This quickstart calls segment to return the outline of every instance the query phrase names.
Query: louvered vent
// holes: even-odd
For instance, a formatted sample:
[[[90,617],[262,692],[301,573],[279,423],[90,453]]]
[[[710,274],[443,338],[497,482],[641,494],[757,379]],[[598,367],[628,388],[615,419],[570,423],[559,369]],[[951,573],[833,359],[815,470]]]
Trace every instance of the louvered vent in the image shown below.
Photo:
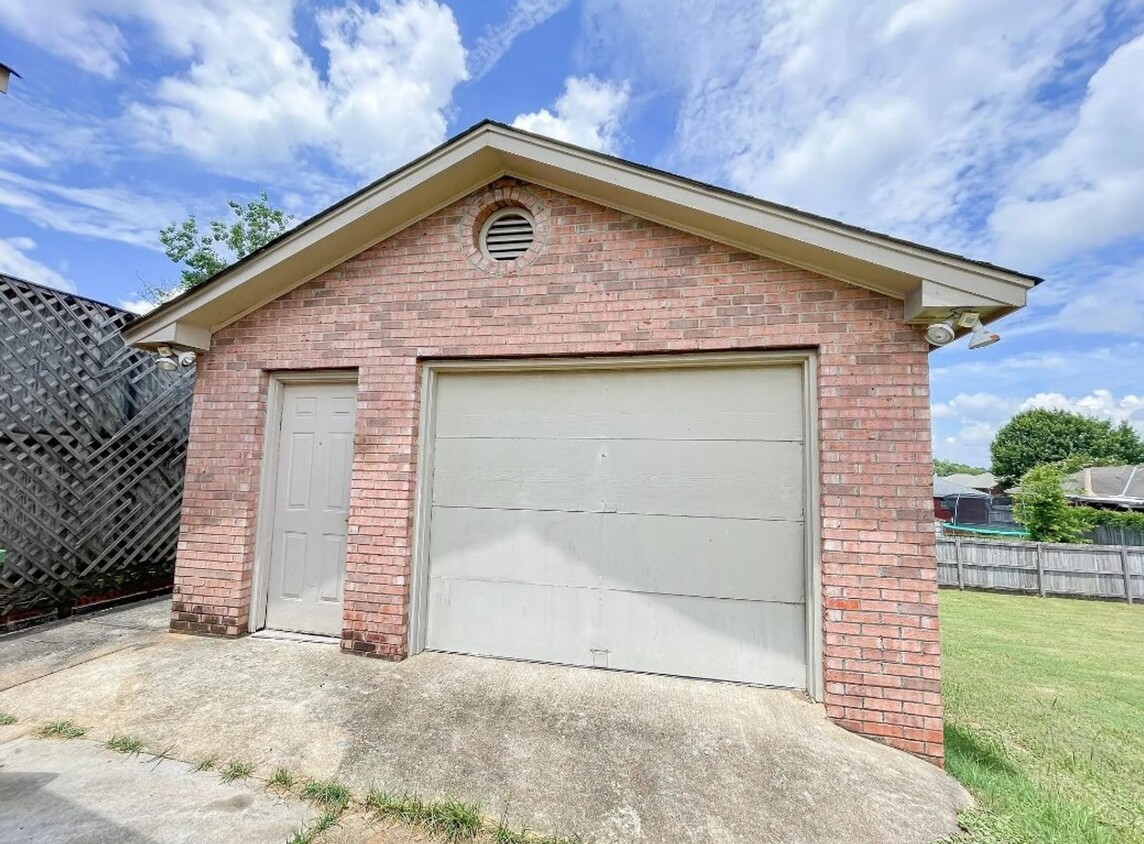
[[[484,252],[489,258],[500,261],[509,261],[518,258],[526,252],[534,240],[534,227],[531,219],[519,211],[509,210],[495,215],[486,223],[482,234],[481,245]]]

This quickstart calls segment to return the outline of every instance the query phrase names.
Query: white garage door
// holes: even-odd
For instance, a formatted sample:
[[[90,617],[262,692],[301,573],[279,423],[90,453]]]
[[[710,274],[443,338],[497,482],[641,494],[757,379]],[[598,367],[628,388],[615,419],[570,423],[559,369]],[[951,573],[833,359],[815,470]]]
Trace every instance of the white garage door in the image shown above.
[[[801,365],[772,365],[509,372],[443,372],[437,376],[430,504],[426,648],[437,650],[805,688],[807,659],[804,530],[804,385]]]

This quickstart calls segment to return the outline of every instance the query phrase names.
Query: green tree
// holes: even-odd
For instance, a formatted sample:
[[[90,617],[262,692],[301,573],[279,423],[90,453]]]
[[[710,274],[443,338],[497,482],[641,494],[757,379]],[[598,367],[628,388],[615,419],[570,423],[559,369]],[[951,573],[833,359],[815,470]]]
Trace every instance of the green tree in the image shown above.
[[[193,214],[181,223],[172,223],[160,230],[159,239],[168,258],[181,266],[181,280],[173,289],[152,288],[149,292],[152,297],[169,298],[170,294],[193,288],[203,283],[241,258],[260,248],[289,229],[294,218],[289,214],[271,205],[267,193],[262,191],[257,198],[244,204],[233,200],[227,201],[234,218],[209,220],[206,230],[201,229],[198,221]]]
[[[943,477],[955,474],[981,474],[987,471],[986,469],[972,466],[967,464],[944,460],[935,458],[933,462],[934,469],[934,473]]]
[[[1019,492],[1014,497],[1014,515],[1017,521],[1025,527],[1033,540],[1043,542],[1087,542],[1086,533],[1091,526],[1085,508],[1077,508],[1070,506],[1062,488],[1063,473],[1057,465],[1042,465],[1029,470],[1021,479]]]
[[[1001,428],[991,444],[992,471],[1003,485],[1010,485],[1036,466],[1078,458],[1095,461],[1119,463],[1144,463],[1144,444],[1137,433],[1126,423],[1114,428],[1110,422],[1062,410],[1035,409],[1018,413]]]
[[[1124,421],[1111,430],[1108,441],[1109,451],[1108,457],[1124,464],[1135,464],[1144,463],[1144,442],[1139,435],[1128,422]]]

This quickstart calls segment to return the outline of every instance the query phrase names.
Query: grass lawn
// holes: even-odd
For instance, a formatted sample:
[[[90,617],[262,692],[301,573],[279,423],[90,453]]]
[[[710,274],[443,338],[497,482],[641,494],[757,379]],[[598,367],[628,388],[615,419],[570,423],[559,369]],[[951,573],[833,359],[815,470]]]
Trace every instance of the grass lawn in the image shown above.
[[[1144,842],[1144,607],[1110,603],[942,590],[940,597],[948,770],[974,793],[980,806],[960,817],[968,832],[954,839],[957,844],[988,842],[1047,844],[1082,842]]]

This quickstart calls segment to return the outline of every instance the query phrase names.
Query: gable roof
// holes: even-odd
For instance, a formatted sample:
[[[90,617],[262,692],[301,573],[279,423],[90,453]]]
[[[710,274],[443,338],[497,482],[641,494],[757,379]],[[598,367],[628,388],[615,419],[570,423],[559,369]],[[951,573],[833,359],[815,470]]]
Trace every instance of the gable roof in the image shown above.
[[[326,209],[210,279],[133,322],[124,332],[129,344],[153,348],[161,344],[206,350],[215,332],[338,264],[500,177],[512,176],[750,252],[814,271],[903,300],[906,319],[921,324],[945,317],[954,308],[974,308],[988,322],[1024,306],[1027,292],[1039,278],[901,240],[592,151],[487,120]]]
[[[975,474],[965,473],[955,473],[945,476],[950,482],[975,489],[982,490],[991,490],[998,486],[996,477],[991,472],[984,472]]]
[[[953,482],[946,477],[935,475],[933,477],[934,498],[958,497],[962,498],[991,499],[989,494],[976,489]]]
[[[1068,497],[1077,500],[1130,506],[1144,504],[1144,465],[1113,466],[1093,467],[1079,471],[1068,476],[1063,480],[1062,485]]]

